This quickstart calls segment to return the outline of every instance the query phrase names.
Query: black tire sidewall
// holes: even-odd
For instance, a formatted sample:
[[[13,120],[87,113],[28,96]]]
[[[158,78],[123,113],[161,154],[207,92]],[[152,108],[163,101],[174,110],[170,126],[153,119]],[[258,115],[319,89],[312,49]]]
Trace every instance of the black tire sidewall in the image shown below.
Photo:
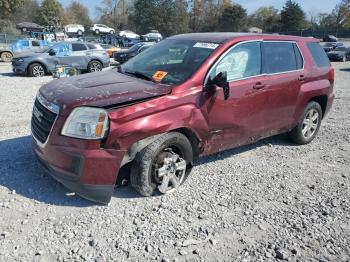
[[[140,152],[137,155],[132,166],[131,176],[131,184],[141,195],[148,196],[154,195],[157,191],[157,184],[153,181],[152,174],[152,164],[156,158],[164,149],[172,146],[177,148],[181,151],[182,155],[181,157],[186,161],[187,165],[192,165],[193,159],[193,152],[191,143],[188,140],[183,134],[175,132],[171,132],[163,135],[155,141],[146,147]],[[182,182],[183,184],[190,172],[190,168],[186,173]]]
[[[313,102],[309,102],[304,111],[300,121],[297,127],[292,131],[291,136],[294,141],[295,142],[299,144],[307,144],[311,142],[316,136],[320,128],[322,120],[323,115],[322,114],[322,109],[318,102],[311,101]],[[317,128],[313,135],[308,139],[305,138],[302,134],[302,130],[303,122],[308,112],[313,109],[315,109],[319,114],[319,119]]]
[[[93,60],[89,62],[87,70],[90,74],[92,72],[91,69],[91,65],[94,63],[99,63],[101,66],[101,72],[103,67],[103,66],[101,62],[96,60]],[[97,72],[99,71],[95,71],[93,72]]]
[[[34,77],[37,77],[35,76],[34,76],[33,72],[33,68],[36,66],[40,66],[43,67],[45,73],[46,71],[46,70],[44,66],[38,63],[32,63],[34,64],[30,64],[28,68],[28,70],[29,76]]]

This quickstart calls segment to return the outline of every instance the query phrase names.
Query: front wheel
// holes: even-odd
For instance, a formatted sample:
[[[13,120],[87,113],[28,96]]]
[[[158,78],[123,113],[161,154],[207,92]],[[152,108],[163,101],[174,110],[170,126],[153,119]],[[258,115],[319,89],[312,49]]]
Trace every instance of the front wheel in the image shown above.
[[[80,37],[83,33],[82,30],[78,30],[77,33]]]
[[[342,57],[342,62],[346,62],[347,60],[346,56]]]
[[[96,29],[95,32],[96,35],[99,35],[100,34],[100,30]]]
[[[2,52],[1,54],[1,58],[3,62],[11,62],[13,57],[12,53],[8,52]]]
[[[31,77],[41,77],[45,76],[45,70],[44,66],[38,63],[35,63],[31,64],[28,68],[28,72]]]
[[[144,196],[151,196],[158,192],[164,194],[173,192],[184,182],[191,170],[193,158],[193,153],[191,144],[187,138],[183,134],[176,132],[172,132],[161,135],[161,136],[138,153],[132,165],[130,177],[131,186],[139,193]]]
[[[95,60],[91,61],[88,65],[88,72],[95,72],[102,71],[103,67],[102,63],[98,61]]]
[[[310,101],[304,111],[303,115],[300,122],[289,134],[290,137],[292,141],[298,144],[302,145],[310,143],[316,136],[320,127],[322,118],[322,110],[320,105],[316,102],[312,101],[311,103]]]

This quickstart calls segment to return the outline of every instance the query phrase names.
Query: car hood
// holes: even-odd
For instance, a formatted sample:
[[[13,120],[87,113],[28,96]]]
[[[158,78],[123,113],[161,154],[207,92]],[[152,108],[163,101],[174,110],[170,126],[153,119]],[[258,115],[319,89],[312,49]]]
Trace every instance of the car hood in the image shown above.
[[[344,55],[345,53],[345,51],[332,51],[327,54],[331,55]]]
[[[171,86],[167,85],[159,84],[129,76],[120,73],[115,69],[104,71],[55,80],[41,87],[39,92],[46,100],[59,106],[60,108],[60,114],[64,115],[70,112],[73,108],[84,105],[108,108],[126,104],[163,95],[169,94],[171,91]]]

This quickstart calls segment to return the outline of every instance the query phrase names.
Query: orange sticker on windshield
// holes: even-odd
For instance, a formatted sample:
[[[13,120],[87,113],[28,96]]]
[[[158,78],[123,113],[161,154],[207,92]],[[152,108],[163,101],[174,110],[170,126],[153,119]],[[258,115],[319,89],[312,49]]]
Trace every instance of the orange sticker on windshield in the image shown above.
[[[159,82],[163,80],[164,78],[168,73],[168,72],[161,71],[157,71],[157,73],[156,71],[152,77],[156,82]]]

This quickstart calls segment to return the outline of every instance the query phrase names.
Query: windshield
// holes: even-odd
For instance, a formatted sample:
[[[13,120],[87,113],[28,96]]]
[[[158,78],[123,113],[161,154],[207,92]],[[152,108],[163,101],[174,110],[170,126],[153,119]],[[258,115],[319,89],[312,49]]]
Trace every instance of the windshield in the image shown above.
[[[120,67],[120,71],[123,73],[141,76],[146,79],[150,79],[159,82],[167,84],[180,84],[187,80],[200,66],[218,46],[218,44],[210,43],[204,43],[191,40],[176,40],[168,39],[154,45],[127,62]]]

